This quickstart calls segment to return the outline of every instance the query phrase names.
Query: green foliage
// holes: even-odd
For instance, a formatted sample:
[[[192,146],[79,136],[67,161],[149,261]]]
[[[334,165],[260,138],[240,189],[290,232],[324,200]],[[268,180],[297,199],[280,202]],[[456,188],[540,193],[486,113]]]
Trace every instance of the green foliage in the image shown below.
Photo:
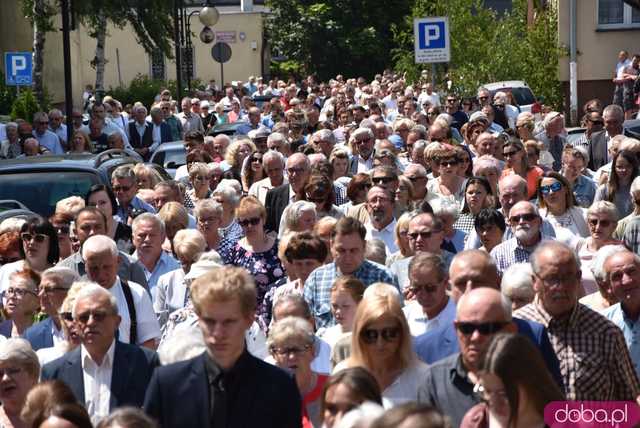
[[[394,39],[398,47],[392,51],[396,70],[407,73],[408,80],[417,79],[420,70],[429,64],[415,64],[413,48],[413,18],[428,16],[449,16],[451,37],[451,61],[447,67],[439,65],[436,81],[444,81],[446,76],[453,81],[453,90],[464,96],[474,96],[478,87],[485,83],[506,80],[525,80],[537,96],[543,96],[546,104],[559,108],[562,102],[562,93],[558,75],[558,58],[565,53],[558,47],[557,32],[557,13],[551,1],[546,9],[538,9],[534,24],[527,29],[526,12],[526,0],[514,0],[512,12],[500,17],[492,10],[484,8],[482,0],[415,0],[411,15],[407,16],[403,24],[393,27]]]
[[[20,95],[15,100],[12,106],[10,115],[12,120],[19,118],[23,119],[29,122],[32,122],[34,113],[45,110],[39,105],[32,91],[29,87],[28,89],[21,90]]]
[[[14,102],[17,96],[16,86],[5,86],[5,78],[4,74],[0,71],[0,115],[6,115],[10,113]]]
[[[120,86],[115,88],[111,88],[106,92],[124,105],[139,102],[143,103],[146,107],[150,107],[154,102],[156,96],[165,88],[170,90],[172,94],[176,95],[176,80],[171,80],[167,81],[152,79],[147,75],[138,74],[130,83],[127,87]],[[200,79],[192,79],[192,88],[202,88],[206,87]]]
[[[288,61],[276,65],[276,70],[284,72],[303,73],[315,73],[323,80],[341,74],[371,78],[391,63],[390,51],[394,44],[391,26],[395,23],[399,24],[410,11],[411,0],[341,0],[327,1],[301,0],[267,0],[266,4],[272,12],[266,18],[265,26],[268,40],[272,43],[272,53],[286,57]]]

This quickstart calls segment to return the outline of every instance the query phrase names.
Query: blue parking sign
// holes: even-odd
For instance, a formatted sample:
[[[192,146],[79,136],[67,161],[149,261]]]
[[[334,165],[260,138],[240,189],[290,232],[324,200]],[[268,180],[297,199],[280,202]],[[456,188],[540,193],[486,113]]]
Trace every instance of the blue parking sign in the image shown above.
[[[28,86],[32,85],[32,52],[5,52],[5,84],[9,86]]]
[[[430,17],[428,18],[414,18],[415,58],[415,63],[427,63],[450,62],[450,45],[448,17]]]

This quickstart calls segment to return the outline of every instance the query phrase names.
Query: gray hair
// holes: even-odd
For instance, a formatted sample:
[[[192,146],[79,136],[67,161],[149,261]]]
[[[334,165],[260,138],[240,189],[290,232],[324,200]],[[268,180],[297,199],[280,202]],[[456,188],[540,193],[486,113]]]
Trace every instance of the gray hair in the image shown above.
[[[606,271],[605,273],[604,265],[606,261],[609,257],[613,255],[621,252],[628,251],[627,248],[622,245],[605,245],[598,250],[592,260],[591,267],[591,271],[595,279],[599,283],[604,283],[608,281],[608,277]]]
[[[562,114],[556,111],[551,111],[546,115],[542,122],[542,128],[547,129],[551,123],[559,117],[563,119],[564,121]]]
[[[113,313],[117,315],[118,313],[118,307],[116,297],[109,291],[96,283],[88,283],[80,289],[76,296],[73,307],[72,311],[72,315],[75,320],[77,316],[77,307],[80,301],[84,299],[94,299],[98,297],[103,297],[108,299],[110,307]]]
[[[40,111],[33,114],[33,122],[35,123],[44,119],[46,119],[48,122],[48,114],[45,112]]]
[[[632,195],[637,192],[640,192],[640,176],[636,177],[636,179],[635,177],[630,186],[630,194]]]
[[[424,176],[427,176],[427,172],[426,168],[422,165],[418,163],[410,163],[405,167],[404,174],[406,175],[407,170],[411,169],[415,169],[418,173]],[[414,148],[415,150],[415,146],[418,142],[414,143]]]
[[[371,261],[373,261],[382,265],[386,265],[386,257],[387,257],[385,244],[382,240],[378,239],[370,239],[366,241],[365,252],[365,258]]]
[[[151,223],[159,229],[161,235],[165,237],[165,225],[163,220],[162,220],[154,214],[150,213],[143,213],[136,217],[133,221],[131,225],[133,233],[135,234],[137,229],[141,223]]]
[[[357,129],[352,133],[350,137],[349,143],[351,146],[355,142],[357,137],[367,136],[369,138],[374,138],[374,135],[371,129],[367,128],[362,128],[362,127]]]
[[[602,115],[610,115],[615,116],[621,121],[621,123],[624,118],[624,112],[622,108],[618,105],[616,104],[610,104],[604,108]]]
[[[455,204],[450,202],[443,199],[438,198],[433,200],[429,202],[433,210],[434,215],[438,216],[447,215],[452,217],[454,222],[459,218],[460,212],[459,207]]]
[[[6,128],[13,128],[17,129],[18,128],[18,124],[15,122],[9,122],[6,124]]]
[[[235,180],[230,180],[223,184],[222,181],[226,181],[221,179],[221,181],[215,190],[213,191],[212,196],[221,196],[225,200],[231,204],[234,208],[238,205],[240,200],[240,196],[238,192],[235,187],[230,184],[229,181],[237,181]]]
[[[290,303],[294,305],[299,307],[303,312],[304,318],[309,319],[312,317],[311,309],[310,309],[309,305],[302,295],[298,294],[288,294],[278,298],[273,304],[272,312],[274,321],[275,321],[275,314],[278,307],[285,304]]]
[[[273,132],[268,136],[267,140],[267,144],[271,142],[275,142],[286,143],[287,141],[285,136],[281,133],[277,132]]]
[[[307,201],[297,201],[285,208],[284,217],[284,228],[283,232],[292,229],[296,227],[301,217],[304,212],[312,212],[317,216],[316,206],[313,202]]]
[[[313,138],[316,139],[316,138],[321,140],[328,141],[331,143],[335,145],[336,141],[335,137],[332,131],[327,129],[321,129],[313,134]]]
[[[274,150],[268,150],[263,156],[263,164],[272,160],[273,159],[277,159],[281,164],[284,167],[286,160],[284,156],[279,152]]]
[[[421,268],[428,267],[436,270],[440,280],[445,280],[448,276],[448,267],[441,255],[427,252],[420,252],[411,258],[408,268],[409,275],[410,277],[413,271]]]
[[[138,105],[134,105],[133,110],[134,113],[136,113],[142,110],[143,112],[144,110],[145,116],[147,113],[147,109],[144,105],[140,104],[136,104]]]
[[[559,241],[548,240],[544,240],[540,242],[530,257],[530,261],[533,273],[537,276],[541,271],[541,267],[538,261],[538,259],[542,253],[548,250],[563,250],[567,251],[571,254],[575,264],[575,265],[579,271],[581,265],[580,260],[574,250],[567,245]]]
[[[532,276],[533,272],[530,263],[515,263],[506,269],[503,274],[501,282],[501,289],[503,294],[510,298],[514,294],[519,294],[517,293],[525,294],[533,299],[535,293],[533,289],[533,280]]]
[[[117,179],[121,180],[122,179],[129,179],[135,182],[136,178],[135,174],[131,165],[123,165],[116,168],[112,173],[111,178],[112,180]]]
[[[267,345],[270,350],[291,339],[301,339],[306,342],[307,345],[313,345],[315,342],[315,337],[313,328],[311,324],[308,320],[298,317],[291,316],[279,320],[272,325],[269,331],[269,335],[267,341]]]
[[[588,215],[603,214],[607,216],[607,218],[616,223],[619,219],[619,215],[618,211],[616,207],[612,202],[600,200],[595,202],[588,208],[586,214]]]
[[[105,235],[95,235],[90,237],[83,243],[82,248],[82,257],[85,261],[92,255],[98,254],[102,254],[107,252],[113,257],[117,257],[119,253],[116,242],[109,237]]]
[[[223,216],[223,207],[220,203],[213,199],[204,199],[196,202],[195,207],[193,212],[196,218],[196,219],[200,219],[204,211],[214,212],[213,213],[218,216]]]
[[[492,168],[500,175],[502,171],[499,161],[494,157],[490,155],[484,155],[474,159],[473,164],[473,174],[478,175],[479,170],[486,168]],[[526,186],[526,180],[525,183]]]
[[[0,362],[5,363],[11,361],[15,361],[21,366],[23,366],[30,375],[37,380],[40,372],[40,363],[37,355],[33,350],[30,344],[26,339],[13,337],[0,344]]]
[[[197,255],[202,254],[206,248],[206,241],[202,233],[194,229],[181,229],[175,235],[173,241],[174,253],[189,257],[193,259]]]
[[[54,279],[59,287],[63,287],[69,289],[75,281],[79,281],[80,277],[75,271],[67,267],[58,266],[54,266],[45,270],[41,276],[41,281],[46,278],[44,277]]]

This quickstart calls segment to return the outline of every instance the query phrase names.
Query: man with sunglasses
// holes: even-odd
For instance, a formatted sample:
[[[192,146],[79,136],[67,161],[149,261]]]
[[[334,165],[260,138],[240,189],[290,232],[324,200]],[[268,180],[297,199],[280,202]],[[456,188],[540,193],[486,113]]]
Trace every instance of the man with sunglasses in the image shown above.
[[[572,145],[582,147],[584,147],[588,152],[591,141],[593,134],[599,132],[603,130],[604,122],[602,118],[601,112],[597,111],[590,111],[585,114],[582,120],[585,131],[583,135]]]
[[[136,195],[138,189],[137,182],[133,168],[129,165],[123,165],[115,169],[112,174],[112,188],[118,204],[116,215],[119,221],[127,224],[130,217],[135,213],[145,212],[156,213],[155,209],[149,204],[145,202]]]
[[[453,119],[451,126],[455,128],[459,131],[464,124],[468,122],[469,119],[466,113],[461,110],[457,96],[454,94],[449,94],[446,99],[445,110]]]
[[[483,87],[480,87],[477,92],[477,97],[479,104],[480,108],[481,108],[487,105],[491,104],[491,94],[489,90]]]
[[[491,288],[483,287],[468,292],[459,299],[454,323],[460,351],[430,366],[425,380],[418,390],[418,401],[431,405],[450,417],[454,426],[459,426],[466,412],[480,401],[474,393],[475,384],[479,381],[478,372],[481,363],[494,335],[498,333],[516,333],[516,328],[512,321],[511,302],[497,290]]]
[[[38,112],[34,114],[33,124],[34,123],[33,135],[38,141],[39,145],[47,149],[53,154],[63,154],[64,150],[59,137],[48,129],[49,121],[47,113],[43,112]]]

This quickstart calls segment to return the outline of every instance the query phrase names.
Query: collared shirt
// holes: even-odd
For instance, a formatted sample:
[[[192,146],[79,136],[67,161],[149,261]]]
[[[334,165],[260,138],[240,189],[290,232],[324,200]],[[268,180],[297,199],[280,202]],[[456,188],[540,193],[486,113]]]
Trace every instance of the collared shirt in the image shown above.
[[[273,186],[269,177],[267,177],[256,182],[252,184],[249,190],[248,194],[257,198],[258,198],[263,205],[265,204],[266,196],[267,192],[277,186]],[[282,184],[287,184],[288,182],[286,178],[284,178]]]
[[[180,112],[177,116],[181,122],[184,134],[185,134],[191,131],[199,131],[204,133],[204,128],[200,116],[190,112],[187,116],[184,112]]]
[[[136,311],[137,335],[137,344],[141,344],[151,339],[156,339],[160,337],[160,328],[158,320],[154,311],[151,299],[148,292],[138,284],[130,281],[128,283],[131,290],[134,306]],[[118,308],[118,313],[121,317],[121,321],[118,328],[119,334],[118,338],[120,342],[130,343],[131,318],[125,296],[122,287],[120,279],[116,277],[116,281],[109,291],[116,299]]]
[[[101,419],[108,416],[109,412],[114,354],[115,354],[115,340],[114,340],[103,358],[102,364],[99,364],[93,360],[83,344],[81,347],[81,361],[83,374],[85,403],[87,411],[94,425]]]
[[[360,156],[358,154],[357,159],[357,173],[370,173],[370,172],[373,167],[373,157],[374,159],[373,152],[369,157],[369,159],[365,160]]]
[[[67,142],[67,127],[63,122],[58,128],[54,129],[50,127],[49,128],[50,131],[57,135],[60,140],[64,143],[66,144]]]
[[[621,329],[633,364],[637,375],[640,377],[640,324],[639,320],[631,320],[626,314],[620,303],[614,305],[601,312],[603,316],[610,320]]]
[[[573,192],[577,202],[581,207],[588,208],[590,207],[594,200],[597,186],[593,180],[581,174],[578,177],[573,185]]]
[[[467,411],[479,402],[473,392],[474,386],[468,376],[468,372],[462,362],[462,358],[460,353],[456,353],[431,365],[428,370],[426,380],[418,390],[418,402],[431,405],[450,417],[452,421],[452,426],[459,426]]]
[[[538,297],[533,302],[521,308],[514,313],[514,317],[535,321],[544,325],[547,329],[550,341],[559,360],[567,400],[621,401],[626,400],[635,400],[640,394],[640,384],[621,331],[616,325],[598,313],[578,303],[572,311],[570,315],[561,319],[552,317],[545,309]]]
[[[60,142],[59,138],[56,134],[46,129],[43,134],[38,134],[34,129],[32,134],[39,142],[40,146],[44,147],[49,150],[53,154],[64,154],[64,151]]]
[[[395,232],[396,220],[392,217],[392,221],[386,226],[382,229],[379,230],[375,228],[371,222],[369,221],[365,223],[366,234],[365,239],[367,240],[374,239],[378,239],[383,241],[386,248],[387,256],[392,254],[397,251],[398,251],[398,247],[395,241]]]
[[[526,247],[522,246],[517,238],[515,237],[499,244],[491,252],[491,256],[496,262],[498,269],[502,274],[511,264],[529,262],[529,258],[535,249],[535,246],[531,247]],[[542,236],[541,240],[545,238]]]
[[[448,300],[446,306],[434,317],[430,319],[425,313],[421,305],[415,300],[408,303],[403,309],[406,318],[409,325],[410,331],[412,336],[416,337],[439,327],[454,322],[456,310],[456,305],[452,298],[447,297]]]
[[[309,304],[316,321],[316,328],[328,327],[336,323],[331,312],[330,303],[330,298],[331,288],[336,279],[342,275],[335,262],[321,266],[314,270],[305,282],[304,291],[304,298]],[[377,282],[382,282],[391,284],[398,288],[397,278],[387,269],[383,266],[365,259],[358,269],[351,274],[364,283],[365,287]]]
[[[61,344],[66,342],[66,339],[63,331],[62,330],[57,328],[54,322],[52,322],[51,325],[51,329],[53,342],[53,346],[56,347],[60,345]]]
[[[153,296],[155,287],[159,278],[166,273],[173,271],[181,267],[180,263],[172,256],[164,251],[162,251],[152,271],[149,271],[141,262],[147,281],[148,287]],[[136,250],[132,255],[132,257],[136,262],[140,259]]]
[[[137,196],[134,196],[126,210],[122,205],[118,205],[117,211],[115,217],[116,220],[126,224],[129,214],[128,210],[132,208],[155,214],[156,212],[155,208],[149,204],[145,202]]]

